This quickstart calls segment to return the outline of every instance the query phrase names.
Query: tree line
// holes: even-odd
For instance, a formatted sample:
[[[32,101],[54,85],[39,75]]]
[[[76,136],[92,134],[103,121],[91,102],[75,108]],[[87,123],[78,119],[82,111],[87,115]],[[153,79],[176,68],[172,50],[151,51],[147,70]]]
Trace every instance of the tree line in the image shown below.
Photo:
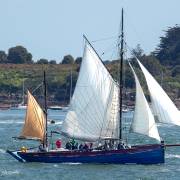
[[[175,71],[175,73],[179,72],[180,70],[180,26],[178,25],[173,26],[175,27],[170,27],[165,31],[165,35],[161,37],[160,38],[160,42],[156,49],[150,54],[150,56],[159,61],[162,65],[167,66],[178,66]],[[35,61],[34,62],[32,54],[25,48],[26,47],[21,46],[17,46],[9,48],[7,55],[6,52],[2,50],[0,50],[0,64],[4,63],[21,64],[34,64],[32,63],[41,64],[57,64],[57,60],[49,60],[45,58],[41,58]],[[72,55],[68,54],[70,55],[65,55],[60,64],[74,64],[72,63],[80,64],[82,59],[82,57],[78,57],[75,59]],[[143,51],[140,47],[139,45],[133,50],[133,54],[139,57],[143,55],[144,57]],[[109,62],[108,59],[107,62]]]
[[[21,46],[17,46],[9,48],[7,55],[6,52],[2,50],[0,50],[0,63],[3,64],[8,64],[6,63],[15,64],[49,64],[57,64],[57,61],[55,60],[50,60],[43,58],[41,58],[35,62],[32,55],[25,47]],[[74,57],[71,55],[65,55],[60,64],[74,64],[72,63],[80,64],[80,63],[82,59],[81,57],[77,57],[75,60]]]

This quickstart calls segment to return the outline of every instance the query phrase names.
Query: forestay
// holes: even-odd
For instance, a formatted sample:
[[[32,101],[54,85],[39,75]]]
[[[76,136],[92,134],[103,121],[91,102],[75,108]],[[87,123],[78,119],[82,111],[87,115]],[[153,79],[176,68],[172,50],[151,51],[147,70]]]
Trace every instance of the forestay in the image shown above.
[[[150,94],[151,99],[152,103],[152,109],[155,116],[157,120],[158,121],[162,123],[171,123],[176,125],[180,125],[180,113],[174,104],[165,92],[157,82],[147,70],[140,62],[138,59],[137,60],[144,75],[147,83]]]
[[[153,115],[150,109],[147,101],[145,97],[142,89],[136,74],[130,63],[129,64],[130,66],[134,76],[136,85],[136,98],[134,115],[130,130],[130,131],[142,134],[156,139],[159,141],[160,141],[160,137],[155,122]]]
[[[119,116],[118,109],[119,105],[118,96],[118,87],[116,83],[111,76],[94,50],[88,42],[86,42],[80,71],[73,96],[71,100],[70,107],[64,122],[62,126],[62,133],[69,137],[87,141],[96,141],[100,139],[111,138],[118,138],[119,130]]]
[[[45,129],[45,119],[44,114],[41,108],[35,99],[31,94],[29,91],[27,92],[28,100],[26,114],[25,123],[21,133],[20,138],[33,139],[38,139],[43,141],[44,137]]]

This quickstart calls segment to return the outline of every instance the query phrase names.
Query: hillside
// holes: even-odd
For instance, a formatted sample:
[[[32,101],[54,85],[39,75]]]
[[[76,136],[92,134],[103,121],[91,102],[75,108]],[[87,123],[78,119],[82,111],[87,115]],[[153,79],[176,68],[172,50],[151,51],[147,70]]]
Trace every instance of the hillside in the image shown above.
[[[72,68],[72,81],[73,79],[72,84],[74,88],[77,77],[77,72],[78,66],[76,65],[70,66],[72,65],[67,65],[59,64],[55,65],[49,64],[45,65],[35,64],[0,64],[0,95],[1,105],[3,104],[1,103],[10,104],[16,104],[21,102],[22,100],[23,82],[24,80],[24,84],[25,90],[28,89],[32,92],[33,91],[42,83],[43,79],[43,71],[45,70],[47,75],[48,93],[48,101],[51,103],[67,103],[67,102],[69,98],[70,91],[69,93],[70,87],[70,73]],[[41,99],[43,92],[42,88],[38,88],[34,93],[34,95]]]
[[[56,104],[63,105],[69,103],[70,93],[70,86],[71,68],[72,70],[72,89],[74,89],[78,75],[79,65],[75,64],[74,65],[62,64],[48,64],[44,65],[36,64],[0,64],[0,106],[11,104],[11,105],[19,103],[22,101],[22,94],[23,80],[24,82],[25,90],[29,89],[32,93],[35,89],[34,95],[41,103],[42,101],[43,88],[36,88],[42,83],[43,77],[43,71],[46,70],[47,77],[48,91],[48,105]],[[163,83],[161,73],[157,73],[151,64],[151,68],[148,68],[148,60],[143,60],[144,64],[156,78],[161,84],[162,82],[163,87],[168,93],[173,101],[180,107],[180,79],[176,77],[171,76],[171,71],[163,66],[159,65],[163,70]],[[125,66],[125,73],[126,71],[125,80],[125,88],[124,95],[129,100],[124,103],[132,105],[135,94],[134,84],[134,80],[130,71],[129,67]],[[118,74],[116,61],[113,61],[106,66],[110,72],[115,80],[117,80]],[[137,67],[136,66],[136,70],[142,82],[142,84],[146,89],[146,85],[142,76]]]

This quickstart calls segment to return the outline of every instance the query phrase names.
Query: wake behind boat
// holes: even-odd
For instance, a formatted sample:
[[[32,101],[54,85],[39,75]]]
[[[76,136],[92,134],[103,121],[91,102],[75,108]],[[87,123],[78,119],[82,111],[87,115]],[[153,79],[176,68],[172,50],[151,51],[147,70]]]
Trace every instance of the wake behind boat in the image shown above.
[[[153,164],[164,163],[164,153],[166,145],[161,139],[156,125],[154,115],[159,122],[180,125],[180,115],[178,110],[168,96],[137,58],[137,62],[145,77],[151,98],[152,108],[150,108],[144,94],[138,78],[131,64],[129,64],[135,79],[136,85],[136,100],[133,120],[131,124],[130,131],[147,136],[156,140],[157,144],[130,145],[123,139],[122,114],[122,110],[123,66],[123,60],[124,52],[123,47],[124,43],[123,22],[123,10],[122,13],[122,19],[121,48],[120,54],[121,58],[121,65],[119,83],[115,82],[98,55],[86,37],[83,57],[79,74],[74,93],[71,100],[69,109],[62,126],[60,134],[72,140],[68,142],[64,148],[59,140],[56,145],[56,149],[51,148],[49,144],[48,134],[47,119],[46,90],[46,80],[44,72],[44,112],[40,107],[32,95],[28,92],[28,105],[25,122],[20,138],[31,139],[37,139],[41,141],[41,146],[37,149],[22,148],[16,151],[7,150],[8,153],[21,162],[34,162],[57,163],[71,162],[76,163],[92,163],[139,164]],[[81,143],[78,146],[77,142]]]

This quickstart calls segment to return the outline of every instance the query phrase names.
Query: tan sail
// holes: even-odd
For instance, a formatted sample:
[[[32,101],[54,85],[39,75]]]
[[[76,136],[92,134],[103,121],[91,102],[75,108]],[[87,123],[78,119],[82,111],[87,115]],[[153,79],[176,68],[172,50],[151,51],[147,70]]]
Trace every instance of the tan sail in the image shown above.
[[[28,100],[26,114],[25,123],[21,133],[20,138],[31,139],[38,139],[42,141],[44,140],[45,128],[45,119],[44,114],[41,108],[35,99],[29,91],[27,92],[28,98]]]

